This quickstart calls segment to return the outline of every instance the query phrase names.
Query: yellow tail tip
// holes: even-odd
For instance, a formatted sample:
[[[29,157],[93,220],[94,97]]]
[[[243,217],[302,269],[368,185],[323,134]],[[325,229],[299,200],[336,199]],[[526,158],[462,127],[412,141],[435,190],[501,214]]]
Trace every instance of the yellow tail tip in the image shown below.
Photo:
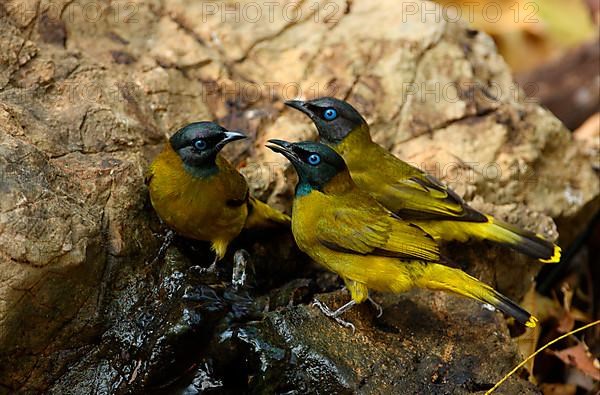
[[[562,252],[561,248],[557,245],[554,246],[554,251],[553,256],[547,259],[539,259],[540,262],[545,263],[556,263],[560,262],[561,256],[561,252]]]
[[[526,327],[533,328],[537,326],[538,320],[536,317],[532,316],[530,316],[528,320],[525,324]]]

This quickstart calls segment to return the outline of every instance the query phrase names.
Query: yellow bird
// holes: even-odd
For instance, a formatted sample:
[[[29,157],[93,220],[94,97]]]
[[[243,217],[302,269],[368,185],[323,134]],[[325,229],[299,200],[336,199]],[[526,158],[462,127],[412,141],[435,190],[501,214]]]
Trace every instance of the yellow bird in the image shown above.
[[[438,263],[440,257],[437,244],[434,239],[414,223],[405,221],[379,204],[374,198],[355,185],[343,159],[332,149],[322,144],[312,142],[292,143],[280,140],[269,140],[269,148],[283,155],[292,163],[299,177],[293,204],[292,231],[299,248],[320,264],[341,276],[351,294],[352,300],[334,312],[321,303],[317,303],[323,312],[343,325],[353,328],[352,324],[343,321],[339,316],[353,306],[369,299],[369,289],[387,292],[400,293],[415,287],[452,292],[493,306],[529,327],[535,327],[537,319],[519,306],[487,285],[460,270]]]
[[[228,130],[212,122],[196,122],[186,126],[176,132],[150,166],[146,178],[152,205],[161,219],[172,229],[179,234],[196,240],[209,241],[217,257],[207,271],[213,271],[217,261],[223,258],[231,241],[245,228],[263,227],[278,224],[289,225],[291,218],[250,196],[246,179],[219,153],[226,144],[247,137],[242,133]]]
[[[469,239],[484,239],[500,245],[506,246],[545,263],[560,262],[561,251],[560,247],[536,234],[495,219],[472,208],[457,194],[434,177],[398,159],[382,147],[372,141],[368,125],[362,116],[347,102],[333,98],[326,97],[309,101],[287,101],[287,105],[309,116],[317,128],[322,142],[328,145],[343,157],[349,168],[353,179],[359,187],[367,191],[381,204],[402,218],[409,219],[438,240],[447,241],[454,240],[463,242]]]

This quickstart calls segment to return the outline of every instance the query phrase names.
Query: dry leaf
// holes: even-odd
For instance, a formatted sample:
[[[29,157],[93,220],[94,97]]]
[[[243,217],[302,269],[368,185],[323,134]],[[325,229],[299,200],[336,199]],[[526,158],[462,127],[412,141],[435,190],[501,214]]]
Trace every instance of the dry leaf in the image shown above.
[[[574,367],[583,373],[595,380],[600,381],[600,361],[593,356],[584,342],[581,342],[575,346],[559,351],[549,351],[563,361],[566,364]]]
[[[570,314],[571,308],[573,295],[573,291],[567,282],[561,286],[561,290],[563,294],[563,306],[564,312],[560,318],[558,323],[557,330],[560,333],[567,333],[573,330],[575,323],[575,319],[571,313]]]
[[[556,329],[560,333],[567,333],[574,329],[575,321],[587,323],[591,321],[590,317],[582,311],[572,307],[572,301],[574,292],[568,283],[564,283],[561,288],[563,295],[563,310],[562,314],[557,316],[558,320],[558,325]]]
[[[542,322],[546,321],[549,317],[559,317],[561,313],[561,308],[559,303],[554,300],[538,294],[535,290],[535,283],[530,289],[524,297],[521,305],[528,311]],[[528,329],[520,336],[516,338],[517,348],[524,359],[536,351],[541,331],[541,325],[538,325],[534,328]],[[535,358],[532,358],[524,367],[531,373],[533,369]],[[533,374],[529,374],[529,381],[536,383]]]

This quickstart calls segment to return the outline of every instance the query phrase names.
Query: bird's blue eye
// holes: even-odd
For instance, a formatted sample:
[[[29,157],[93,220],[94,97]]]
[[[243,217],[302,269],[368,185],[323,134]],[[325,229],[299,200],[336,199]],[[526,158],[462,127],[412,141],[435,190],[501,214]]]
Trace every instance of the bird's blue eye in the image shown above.
[[[319,164],[321,162],[321,158],[318,154],[314,153],[310,155],[309,155],[307,159],[307,162],[311,165],[315,166]]]
[[[325,110],[324,115],[323,115],[325,119],[329,121],[334,120],[337,116],[337,112],[336,110],[332,108],[329,108]]]
[[[207,144],[205,140],[201,139],[197,139],[199,140],[194,141],[193,146],[194,144],[194,148],[200,151],[201,151],[207,148]]]

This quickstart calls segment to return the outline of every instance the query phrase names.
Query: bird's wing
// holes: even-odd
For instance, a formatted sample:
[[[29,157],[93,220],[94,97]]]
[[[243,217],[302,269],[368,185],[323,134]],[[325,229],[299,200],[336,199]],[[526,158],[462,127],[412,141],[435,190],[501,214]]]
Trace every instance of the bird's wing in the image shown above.
[[[389,184],[386,200],[392,200],[397,196],[398,204],[393,207],[387,207],[405,219],[434,220],[446,219],[473,222],[487,222],[487,218],[482,214],[476,210],[470,207],[453,191],[434,177],[425,173],[416,173],[405,179]]]
[[[316,234],[319,241],[325,246],[336,251],[366,255],[374,255],[437,261],[439,257],[439,249],[435,241],[425,232],[416,226],[399,219],[379,206],[368,206],[355,202],[353,206],[333,208],[322,215],[317,224]]]
[[[437,179],[418,168],[399,159],[383,148],[373,143],[369,155],[364,155],[357,149],[349,150],[346,154],[350,159],[350,167],[353,179],[363,188],[371,192],[376,199],[389,210],[407,220],[445,220],[479,222],[486,222],[487,218],[482,214],[471,208],[453,191]],[[366,167],[365,162],[369,163]]]

